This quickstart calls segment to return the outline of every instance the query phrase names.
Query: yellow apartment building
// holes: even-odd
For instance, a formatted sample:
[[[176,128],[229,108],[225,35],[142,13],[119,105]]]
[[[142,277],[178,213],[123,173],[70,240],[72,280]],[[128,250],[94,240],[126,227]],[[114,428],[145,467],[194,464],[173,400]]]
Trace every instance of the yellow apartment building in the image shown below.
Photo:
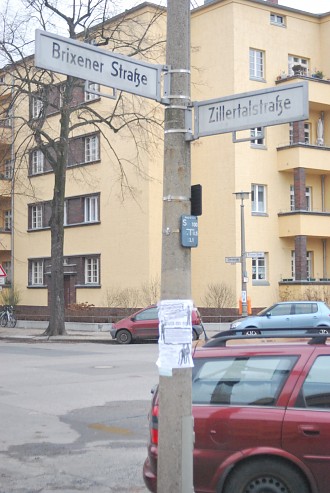
[[[245,241],[246,269],[247,292],[253,307],[262,307],[281,299],[316,296],[325,297],[330,289],[330,105],[330,13],[316,15],[282,6],[275,1],[253,0],[212,0],[191,11],[191,77],[192,101],[203,101],[305,81],[308,86],[308,120],[263,128],[257,127],[237,134],[237,138],[250,138],[245,142],[234,143],[232,133],[203,137],[192,141],[192,182],[203,186],[203,214],[199,218],[199,247],[192,249],[192,291],[195,305],[204,306],[204,298],[209,286],[224,283],[234,294],[237,307],[242,287],[241,263],[226,263],[226,257],[241,257],[241,203],[234,197],[236,192],[250,192],[244,202]],[[114,158],[106,144],[107,138],[115,142],[123,158],[132,163],[137,155],[134,139],[128,134],[98,133],[92,125],[86,133],[72,135],[72,145],[80,159],[68,163],[65,210],[65,290],[66,304],[87,302],[96,306],[107,306],[112,293],[126,288],[137,289],[160,278],[162,230],[162,183],[163,151],[161,143],[139,151],[144,170],[130,165],[125,170],[127,181],[135,193],[122,195],[122,182],[119,178]],[[18,113],[38,111],[33,98],[7,113],[1,122],[0,169],[0,262],[7,272],[7,284],[12,283],[21,295],[20,304],[43,306],[48,305],[48,281],[51,274],[50,253],[49,209],[53,191],[53,175],[45,159],[31,145],[24,168],[14,168],[20,140],[15,139]],[[116,102],[103,97],[83,95],[91,104],[105,111]],[[156,7],[148,2],[132,10],[132,16],[149,15]],[[55,113],[48,116],[48,127],[56,133],[59,115]],[[165,37],[166,10],[154,27]],[[10,93],[2,96],[0,103],[3,109],[9,108]],[[160,55],[156,63],[165,63]]]

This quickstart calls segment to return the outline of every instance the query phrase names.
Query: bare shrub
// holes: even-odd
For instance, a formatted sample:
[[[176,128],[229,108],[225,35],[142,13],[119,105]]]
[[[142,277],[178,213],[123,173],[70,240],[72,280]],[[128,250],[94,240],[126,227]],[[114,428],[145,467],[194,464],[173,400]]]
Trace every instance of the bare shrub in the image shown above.
[[[140,296],[141,306],[146,306],[154,304],[160,299],[160,280],[158,276],[156,276],[156,277],[150,280],[150,282],[143,283],[141,286],[141,292]]]
[[[140,294],[138,288],[119,288],[113,287],[107,289],[106,294],[106,305],[109,307],[135,308],[139,306],[139,302]]]
[[[203,302],[206,307],[219,308],[229,308],[235,305],[235,295],[232,289],[225,283],[221,282],[222,283],[212,283],[208,284],[206,292],[203,299]]]

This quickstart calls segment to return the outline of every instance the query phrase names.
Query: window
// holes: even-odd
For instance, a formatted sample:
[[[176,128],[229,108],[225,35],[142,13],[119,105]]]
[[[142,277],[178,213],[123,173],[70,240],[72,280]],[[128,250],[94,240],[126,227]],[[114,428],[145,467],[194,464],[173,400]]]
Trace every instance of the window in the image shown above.
[[[272,317],[277,316],[283,316],[290,315],[292,311],[292,304],[290,303],[286,303],[282,304],[279,304],[275,305],[269,309],[263,311],[263,313],[270,313]]]
[[[85,284],[99,284],[99,258],[92,257],[94,258],[86,258],[85,261]]]
[[[309,278],[313,276],[313,268],[312,270],[313,264],[313,252],[311,251],[307,251],[306,255],[307,267],[307,278]],[[295,250],[291,251],[291,274],[293,279],[295,279]]]
[[[253,259],[255,258],[252,259],[252,280],[257,281],[265,281],[266,279],[266,260],[265,256]]]
[[[135,320],[154,320],[158,319],[158,309],[157,307],[153,307],[143,311],[136,315]]]
[[[310,138],[311,132],[311,126],[309,122],[305,122],[304,125],[304,130],[303,128],[304,133],[303,142],[299,141],[298,142],[294,142],[294,139],[293,134],[294,136],[293,127],[293,122],[290,122],[289,125],[289,139],[290,145],[293,145],[295,143],[303,143],[307,145],[309,145],[311,142]]]
[[[42,116],[43,108],[43,101],[39,98],[35,96],[33,96],[32,99],[32,118],[39,118]]]
[[[295,356],[253,356],[249,357],[206,359],[196,359],[193,370],[192,399],[194,404],[235,405],[255,405],[270,406],[275,404],[278,396],[296,360]]]
[[[94,135],[85,138],[85,162],[89,162],[98,160],[99,158],[99,139],[98,135]]]
[[[317,313],[318,309],[318,307],[317,303],[309,303],[305,302],[307,303],[295,303],[293,304],[294,308],[294,313],[295,315],[308,314]]]
[[[41,150],[36,150],[32,152],[32,156],[31,159],[32,161],[31,172],[33,175],[41,173],[43,173],[44,169],[44,155]]]
[[[250,139],[251,145],[261,146],[264,146],[264,142],[263,131],[262,127],[257,127],[250,130],[250,135],[251,141]]]
[[[84,222],[97,222],[98,220],[98,201],[99,197],[97,196],[92,196],[90,197],[85,197],[84,202]]]
[[[11,210],[8,210],[4,211],[4,230],[7,231],[11,231],[12,223],[12,215]]]
[[[299,57],[293,55],[289,55],[288,58],[288,74],[292,76],[296,73],[298,73],[298,75],[302,75],[307,76],[309,71],[308,64],[308,59]]]
[[[262,185],[254,184],[252,184],[251,193],[252,213],[266,213],[266,186]]]
[[[295,407],[311,408],[330,409],[330,355],[324,355],[317,357],[304,382],[296,403]]]
[[[285,17],[274,13],[270,13],[270,20],[271,24],[279,25],[280,26],[285,26]]]
[[[100,214],[99,211],[99,204],[100,198],[99,194],[95,194],[90,196],[83,196],[69,197],[65,199],[64,204],[64,226],[76,225],[81,224],[81,225],[98,222]]]
[[[31,264],[31,284],[34,285],[43,285],[43,263],[42,259],[37,261],[32,261]]]
[[[92,92],[85,91],[85,101],[93,101],[91,100],[99,99],[100,97],[99,95]],[[89,85],[88,87],[90,90],[99,92],[100,91],[100,87],[99,84],[95,83],[89,83]]]
[[[13,172],[13,165],[12,161],[8,160],[5,163],[5,167],[4,174],[5,178],[10,179],[12,178]]]
[[[43,227],[43,206],[39,204],[31,207],[31,225],[32,229],[38,229]]]
[[[306,187],[305,191],[306,201],[306,211],[310,211],[312,210],[311,206],[311,202],[312,188],[310,187]],[[290,185],[290,210],[292,211],[296,210],[295,207],[294,187],[293,185]]]
[[[264,52],[262,51],[250,48],[249,55],[250,77],[250,78],[263,79],[264,77]]]

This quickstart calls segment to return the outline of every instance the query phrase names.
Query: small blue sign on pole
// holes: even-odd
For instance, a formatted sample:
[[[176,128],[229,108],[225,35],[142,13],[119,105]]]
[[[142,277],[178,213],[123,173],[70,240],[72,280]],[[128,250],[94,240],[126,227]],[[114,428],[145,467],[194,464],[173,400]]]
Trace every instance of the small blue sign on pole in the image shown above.
[[[188,247],[190,248],[198,246],[198,220],[197,216],[187,215],[181,215],[181,245],[184,247]]]

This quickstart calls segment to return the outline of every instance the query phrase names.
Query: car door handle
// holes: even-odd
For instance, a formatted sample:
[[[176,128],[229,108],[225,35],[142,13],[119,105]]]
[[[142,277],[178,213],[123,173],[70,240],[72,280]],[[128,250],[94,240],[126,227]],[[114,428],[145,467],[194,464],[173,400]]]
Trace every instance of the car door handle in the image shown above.
[[[300,425],[299,428],[303,435],[308,436],[317,436],[320,434],[320,430],[316,426],[310,425]]]

